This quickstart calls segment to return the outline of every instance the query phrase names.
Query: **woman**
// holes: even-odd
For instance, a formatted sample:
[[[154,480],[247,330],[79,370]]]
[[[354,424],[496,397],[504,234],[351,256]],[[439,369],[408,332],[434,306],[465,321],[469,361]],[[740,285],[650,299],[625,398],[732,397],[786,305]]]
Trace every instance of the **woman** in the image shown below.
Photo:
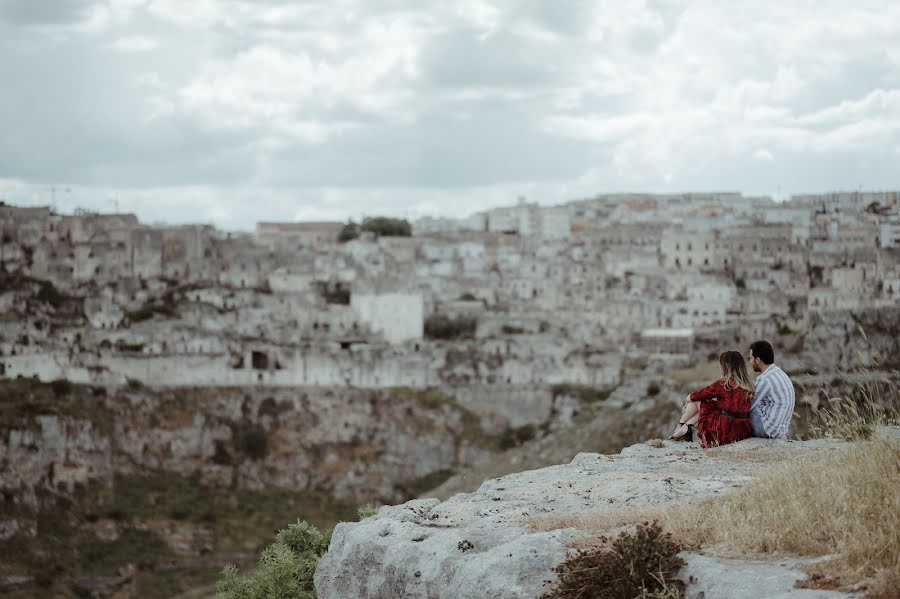
[[[723,376],[706,387],[690,394],[685,403],[679,427],[671,438],[677,441],[685,440],[691,441],[693,437],[693,429],[695,425],[703,448],[707,448],[735,442],[752,436],[752,427],[749,414],[754,392],[754,387],[748,373],[741,353],[736,351],[725,351],[718,357]]]

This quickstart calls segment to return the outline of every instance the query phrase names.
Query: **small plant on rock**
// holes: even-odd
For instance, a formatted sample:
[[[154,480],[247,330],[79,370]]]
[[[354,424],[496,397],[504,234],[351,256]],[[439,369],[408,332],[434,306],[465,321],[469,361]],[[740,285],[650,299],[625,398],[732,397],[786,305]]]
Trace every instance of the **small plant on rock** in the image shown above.
[[[650,599],[674,599],[683,597],[684,584],[674,576],[685,563],[677,554],[684,548],[667,533],[663,534],[660,524],[647,522],[638,525],[634,532],[623,532],[607,546],[578,551],[554,569],[558,576],[555,589],[543,595],[541,599]]]
[[[217,599],[260,599],[272,597],[279,597],[299,599],[315,599],[316,595],[313,582],[316,566],[319,560],[327,551],[330,538],[305,521],[299,520],[277,533],[276,542],[266,548],[260,556],[258,569],[251,576],[241,576],[234,565],[229,565],[222,571],[223,577],[217,585]]]

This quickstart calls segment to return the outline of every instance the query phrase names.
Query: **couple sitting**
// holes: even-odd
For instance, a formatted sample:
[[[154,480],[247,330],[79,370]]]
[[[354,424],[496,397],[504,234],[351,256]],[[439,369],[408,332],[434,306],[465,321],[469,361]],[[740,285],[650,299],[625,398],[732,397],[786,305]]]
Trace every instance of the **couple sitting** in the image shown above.
[[[727,350],[718,357],[723,376],[706,387],[690,394],[685,402],[679,427],[670,438],[678,441],[692,441],[695,427],[703,448],[732,443],[753,436],[768,438],[786,438],[795,400],[793,385],[784,371],[774,364],[774,350],[768,341],[757,341],[750,345],[749,361],[754,371],[760,373],[754,384],[749,375],[740,352]]]

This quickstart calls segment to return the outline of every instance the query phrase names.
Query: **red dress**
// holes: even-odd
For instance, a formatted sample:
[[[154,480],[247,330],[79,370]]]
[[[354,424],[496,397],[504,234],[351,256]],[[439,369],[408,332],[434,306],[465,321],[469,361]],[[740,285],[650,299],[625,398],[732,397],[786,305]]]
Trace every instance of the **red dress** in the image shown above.
[[[736,442],[752,436],[752,425],[749,418],[737,418],[733,416],[749,413],[751,405],[749,394],[738,387],[733,379],[727,389],[723,380],[719,379],[708,386],[690,394],[691,401],[700,401],[699,416],[696,428],[701,441],[702,447],[706,448]],[[737,414],[727,415],[722,410]]]

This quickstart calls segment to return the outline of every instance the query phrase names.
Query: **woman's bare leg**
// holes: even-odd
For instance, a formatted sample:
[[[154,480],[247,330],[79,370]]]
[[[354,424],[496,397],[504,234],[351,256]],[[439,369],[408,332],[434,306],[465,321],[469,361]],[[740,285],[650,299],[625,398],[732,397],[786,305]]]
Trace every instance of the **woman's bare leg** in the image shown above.
[[[699,402],[694,402],[687,400],[682,411],[682,417],[680,422],[687,424],[696,425],[699,419]]]
[[[679,426],[673,434],[672,437],[680,437],[686,434],[688,430],[688,425],[696,425],[699,418],[699,402],[693,402],[688,398],[686,400],[682,410],[682,415],[679,422]]]

